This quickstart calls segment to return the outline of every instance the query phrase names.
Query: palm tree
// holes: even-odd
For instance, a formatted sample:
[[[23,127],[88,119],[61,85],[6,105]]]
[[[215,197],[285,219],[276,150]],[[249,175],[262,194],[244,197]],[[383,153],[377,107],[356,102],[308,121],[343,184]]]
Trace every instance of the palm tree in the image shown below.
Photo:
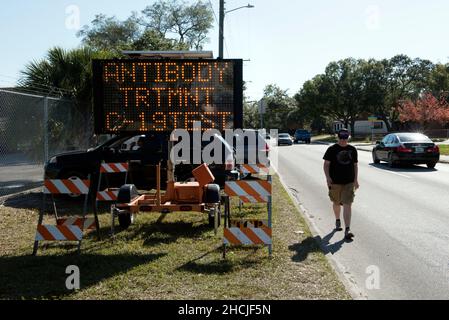
[[[26,90],[39,91],[42,95],[57,96],[63,98],[58,104],[52,103],[49,109],[49,132],[54,143],[63,146],[68,144],[90,143],[93,136],[93,109],[92,86],[92,59],[99,58],[110,58],[112,53],[95,51],[86,47],[68,50],[59,47],[55,47],[49,50],[45,58],[39,61],[34,61],[28,64],[22,72],[22,76],[19,82],[19,87]]]

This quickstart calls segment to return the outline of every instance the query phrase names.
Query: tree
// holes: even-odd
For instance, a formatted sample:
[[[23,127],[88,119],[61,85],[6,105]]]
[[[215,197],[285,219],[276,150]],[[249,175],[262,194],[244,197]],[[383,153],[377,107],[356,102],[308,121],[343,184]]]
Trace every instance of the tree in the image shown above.
[[[141,38],[141,31],[137,16],[134,12],[129,18],[124,21],[120,21],[115,17],[108,17],[103,14],[96,15],[94,20],[91,22],[91,26],[85,26],[79,31],[77,35],[82,38],[83,44],[95,50],[103,50],[119,52],[126,49],[132,49],[133,43]]]
[[[362,107],[365,112],[376,116],[387,124],[387,130],[390,131],[391,125],[390,126],[391,106],[387,105],[388,93],[388,83],[389,75],[387,70],[388,62],[387,60],[378,61],[373,59],[366,61],[362,61],[362,74],[364,86],[362,103]]]
[[[399,118],[401,122],[414,122],[420,124],[421,128],[425,129],[431,123],[447,124],[449,121],[449,104],[448,104],[445,96],[442,96],[438,99],[431,93],[424,94],[415,101],[409,100],[402,102],[398,108]]]
[[[267,109],[264,118],[264,125],[266,129],[270,129],[287,130],[288,128],[287,121],[289,113],[294,110],[295,106],[294,100],[288,95],[287,90],[282,89],[276,85],[271,84],[265,87],[264,92],[264,99],[267,105]]]
[[[428,83],[431,72],[434,66],[432,62],[427,60],[423,60],[418,58],[412,59],[405,55],[397,55],[388,61],[386,65],[386,69],[388,77],[386,83],[387,95],[382,116],[389,113],[389,121],[394,122],[399,120],[398,107],[400,101],[408,99],[417,99],[422,93],[428,89]]]
[[[102,14],[97,15],[90,26],[84,26],[78,34],[82,39],[83,44],[97,50],[106,50],[120,53],[124,50],[186,50],[191,49],[200,50],[207,40],[207,36],[213,25],[213,13],[211,7],[201,1],[191,5],[177,0],[161,0],[145,8],[140,15],[134,11],[128,19],[121,21],[114,17],[108,17]]]
[[[319,76],[315,78],[314,83],[309,83],[312,87],[314,96],[308,99],[314,101],[315,114],[318,112],[334,120],[339,120],[355,134],[355,122],[359,117],[363,111],[363,107],[364,87],[362,73],[362,61],[350,58],[336,62],[330,63],[327,67],[324,75]]]
[[[442,64],[436,64],[432,71],[431,72],[429,82],[429,89],[434,95],[438,96],[442,94],[445,94],[449,92],[449,64],[444,65]]]
[[[259,115],[257,102],[244,102],[243,107],[243,127],[247,129],[256,129],[260,127],[260,119]]]
[[[168,39],[159,35],[160,34],[153,30],[145,30],[139,39],[133,42],[129,48],[132,50],[143,51],[147,50],[148,51],[160,51],[181,50],[187,50],[189,49],[188,45],[183,43],[179,43],[172,39]]]
[[[187,44],[191,49],[200,50],[207,39],[207,35],[213,24],[213,14],[212,10],[208,4],[199,1],[191,5],[186,4],[184,1],[174,0],[164,1],[160,0],[152,5],[147,7],[142,11],[143,15],[141,22],[145,27],[158,32],[161,36],[165,37],[168,35],[176,35],[179,44]]]
[[[310,80],[305,82],[301,90],[294,97],[297,107],[300,111],[299,112],[304,123],[308,122],[308,123],[312,122],[316,119],[323,117],[322,110],[322,103],[321,99],[320,90],[322,83],[324,75],[319,75]]]
[[[53,108],[54,113],[48,118],[55,119],[54,125],[51,129],[53,133],[58,132],[62,134],[66,131],[70,131],[69,126],[71,125],[67,119],[79,119],[83,129],[79,131],[85,136],[79,139],[88,140],[93,136],[93,129],[92,76],[92,59],[97,58],[110,58],[114,56],[110,53],[101,51],[97,52],[89,48],[82,48],[70,50],[65,50],[59,47],[56,47],[49,50],[46,57],[42,60],[29,63],[22,72],[22,77],[19,83],[20,87],[25,88],[34,89],[39,88],[43,95],[47,95],[56,94],[63,98],[70,99],[73,107],[69,109]],[[58,136],[54,136],[54,141],[58,140]],[[59,135],[60,140],[64,140]]]
[[[449,90],[449,67],[441,65],[436,67],[431,61],[419,59],[412,59],[404,55],[398,55],[391,59],[377,60],[357,60],[350,58],[336,62],[331,62],[327,67],[324,74],[318,75],[311,80],[306,82],[295,98],[299,108],[304,110],[306,114],[313,117],[310,121],[322,122],[324,116],[331,121],[339,120],[354,131],[355,121],[367,114],[373,114],[385,121],[390,132],[393,123],[399,120],[398,108],[399,102],[409,99],[413,100],[418,98],[423,92],[431,91],[438,95]],[[321,121],[317,120],[321,117]]]

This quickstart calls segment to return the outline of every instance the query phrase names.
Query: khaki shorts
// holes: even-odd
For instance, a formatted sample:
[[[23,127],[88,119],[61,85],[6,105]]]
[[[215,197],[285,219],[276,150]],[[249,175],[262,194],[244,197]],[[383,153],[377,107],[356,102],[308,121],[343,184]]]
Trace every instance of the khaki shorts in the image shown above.
[[[342,185],[334,184],[330,187],[329,194],[330,199],[333,203],[345,205],[349,205],[353,203],[354,202],[355,194],[355,190],[354,183],[349,183],[351,184]]]

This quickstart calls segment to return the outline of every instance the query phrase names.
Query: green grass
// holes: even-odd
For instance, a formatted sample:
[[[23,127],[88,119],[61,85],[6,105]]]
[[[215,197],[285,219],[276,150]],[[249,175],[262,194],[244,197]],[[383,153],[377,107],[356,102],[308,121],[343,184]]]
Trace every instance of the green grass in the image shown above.
[[[30,257],[37,220],[37,209],[41,202],[41,195],[37,193],[14,197],[6,201],[0,208],[0,299],[167,299],[350,299],[349,295],[335,274],[287,193],[275,176],[273,199],[273,257],[269,258],[267,248],[229,248],[226,261],[222,257],[222,228],[217,237],[207,225],[207,215],[188,213],[162,215],[154,213],[143,213],[128,230],[117,233],[113,240],[108,234],[110,226],[106,206],[100,216],[102,240],[98,242],[92,232],[83,241],[81,255],[76,255],[76,246],[52,242],[41,246],[38,257]],[[74,292],[65,289],[65,270],[68,265],[78,265],[81,273],[81,290]],[[265,206],[245,206],[241,212],[233,208],[234,217],[265,217]],[[81,205],[74,200],[66,202],[58,199],[72,213]],[[52,222],[51,216],[46,216],[46,222]]]
[[[440,154],[443,155],[449,155],[449,145],[439,145],[440,150]]]

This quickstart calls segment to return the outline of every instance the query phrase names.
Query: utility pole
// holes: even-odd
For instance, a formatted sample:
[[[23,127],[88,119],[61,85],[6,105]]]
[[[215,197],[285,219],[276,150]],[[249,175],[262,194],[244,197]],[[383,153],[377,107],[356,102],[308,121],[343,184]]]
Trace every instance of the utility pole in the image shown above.
[[[225,11],[224,4],[225,6],[225,2],[224,0],[220,0],[219,19],[219,57],[217,58],[223,59],[224,55],[224,49],[223,51],[224,41],[224,23]]]

